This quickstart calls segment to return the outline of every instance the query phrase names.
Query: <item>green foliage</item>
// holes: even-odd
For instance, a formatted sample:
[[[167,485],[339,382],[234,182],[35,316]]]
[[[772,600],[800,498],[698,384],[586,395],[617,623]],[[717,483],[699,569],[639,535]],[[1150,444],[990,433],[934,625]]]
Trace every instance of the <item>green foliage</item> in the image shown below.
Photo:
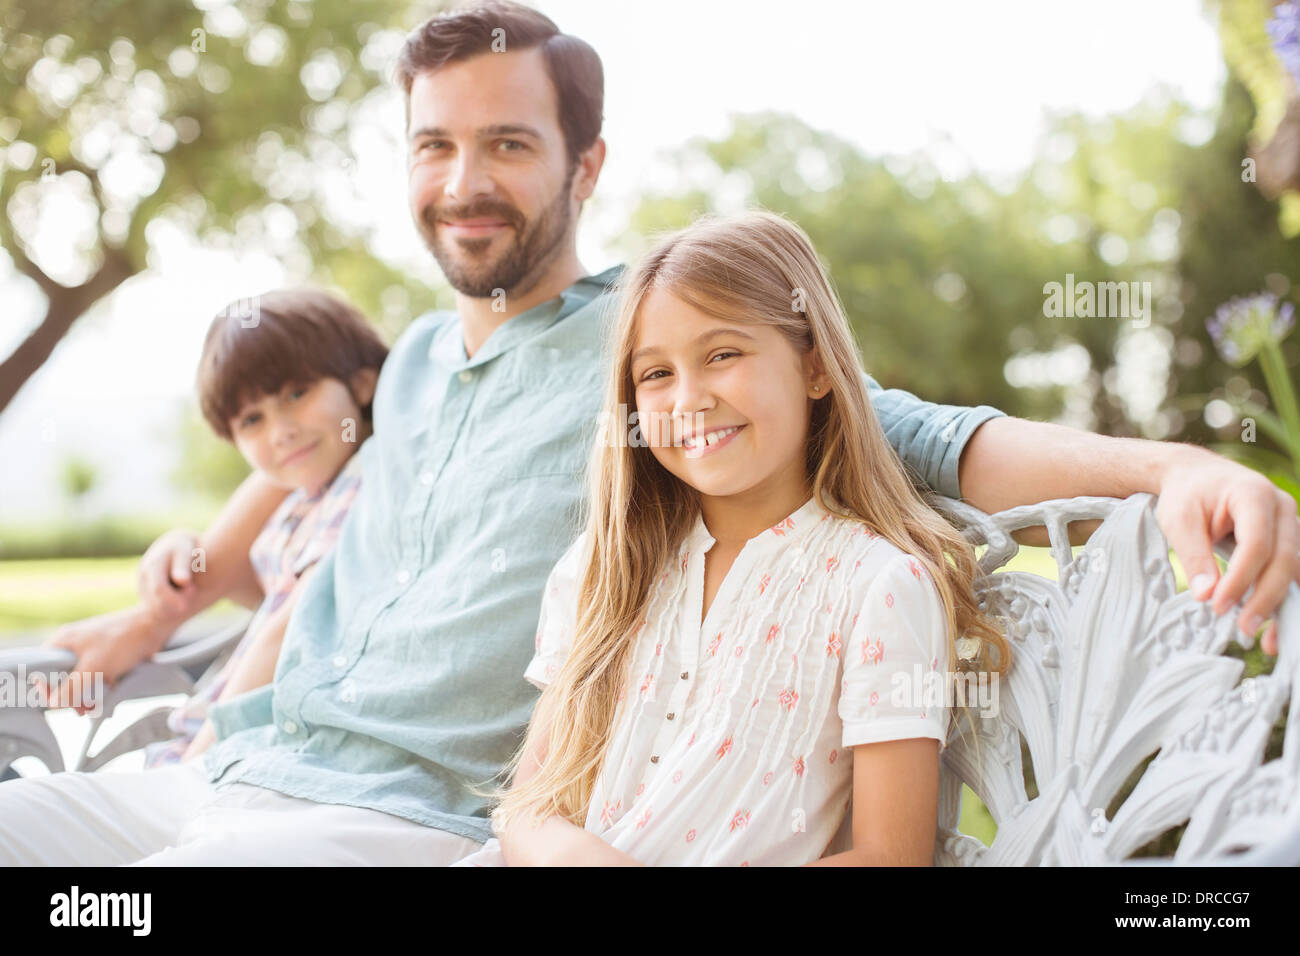
[[[224,503],[252,469],[232,443],[223,440],[214,435],[192,402],[187,404],[175,434],[180,452],[178,463],[172,475],[173,484],[179,489],[193,493],[215,504]]]
[[[60,472],[60,482],[65,493],[74,503],[79,502],[90,492],[96,483],[98,475],[94,465],[82,458],[74,457],[64,460]]]
[[[433,293],[419,280],[385,264],[368,249],[370,225],[342,212],[356,161],[350,146],[374,111],[392,53],[418,13],[434,13],[434,4],[397,0],[371,0],[364,4],[234,0],[226,5],[155,0],[87,3],[64,0],[21,4],[0,0],[0,243],[53,300],[111,259],[117,281],[148,266],[150,224],[162,216],[218,247],[237,241],[240,248],[261,247],[282,260],[296,279],[338,286],[392,333],[433,303]],[[87,228],[70,235],[83,274],[47,276],[31,242],[55,195],[72,196],[86,209]],[[60,313],[80,314],[116,282],[87,286],[88,297],[60,302]]]

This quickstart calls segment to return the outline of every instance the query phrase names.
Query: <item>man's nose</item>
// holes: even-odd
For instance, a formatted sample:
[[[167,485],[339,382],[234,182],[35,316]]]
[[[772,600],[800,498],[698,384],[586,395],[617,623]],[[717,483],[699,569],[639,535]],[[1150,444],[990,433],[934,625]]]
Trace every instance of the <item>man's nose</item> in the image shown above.
[[[454,163],[444,189],[447,198],[459,202],[468,202],[476,196],[491,193],[491,183],[485,172],[484,166],[475,149],[460,151]]]

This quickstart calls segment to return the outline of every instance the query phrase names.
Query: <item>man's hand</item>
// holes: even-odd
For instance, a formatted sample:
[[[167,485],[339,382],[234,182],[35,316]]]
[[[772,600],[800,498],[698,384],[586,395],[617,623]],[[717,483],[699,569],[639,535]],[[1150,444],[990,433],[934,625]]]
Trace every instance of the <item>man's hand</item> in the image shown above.
[[[1184,453],[1172,458],[1160,477],[1156,514],[1161,528],[1182,563],[1193,596],[1200,600],[1212,599],[1211,609],[1218,616],[1239,600],[1253,583],[1254,589],[1236,622],[1240,632],[1253,637],[1263,621],[1275,615],[1293,582],[1300,583],[1300,522],[1295,499],[1258,473],[1222,457],[1193,446],[1182,446]],[[1235,550],[1222,579],[1211,546],[1230,532],[1235,536]],[[1263,650],[1270,655],[1277,654],[1277,623],[1274,618],[1262,641]]]
[[[1002,416],[985,422],[974,432],[961,454],[959,480],[963,498],[987,514],[1041,501],[1088,496],[1125,498],[1140,492],[1158,496],[1157,517],[1161,529],[1183,566],[1193,597],[1209,601],[1216,616],[1229,609],[1254,584],[1254,590],[1237,621],[1238,628],[1252,638],[1262,622],[1275,614],[1292,582],[1300,582],[1300,528],[1295,500],[1257,473],[1197,445],[1104,436],[1054,424]],[[1237,546],[1221,581],[1211,546],[1231,531]],[[1264,636],[1263,650],[1277,654],[1276,621]],[[1069,525],[1071,543],[1078,543],[1076,532],[1092,531],[1097,522],[1079,522]],[[1031,543],[1018,532],[1016,541]]]
[[[127,672],[161,648],[175,627],[169,619],[154,614],[141,604],[68,624],[58,628],[47,640],[45,644],[69,649],[77,655],[77,660],[69,674],[80,672],[79,682],[61,681],[48,705],[55,708],[73,706],[83,715],[95,704],[91,701],[70,699],[71,688],[77,686],[84,688],[94,687],[94,674],[101,673],[105,683],[111,685]]]

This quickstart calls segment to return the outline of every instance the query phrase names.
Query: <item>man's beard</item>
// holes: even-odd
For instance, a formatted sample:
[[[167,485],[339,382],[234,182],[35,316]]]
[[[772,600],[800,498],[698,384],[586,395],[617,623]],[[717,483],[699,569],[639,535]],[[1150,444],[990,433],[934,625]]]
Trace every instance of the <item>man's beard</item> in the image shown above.
[[[537,280],[544,266],[556,254],[568,230],[570,218],[569,189],[573,174],[572,170],[552,203],[527,227],[521,215],[511,206],[486,202],[463,208],[447,207],[439,212],[428,206],[422,211],[417,224],[426,245],[430,249],[451,286],[460,293],[471,298],[487,298],[497,294],[525,294]],[[498,237],[492,236],[476,239],[447,239],[439,234],[435,217],[454,221],[481,218],[496,218],[507,222],[513,234],[509,246],[494,259],[487,259],[485,250]]]

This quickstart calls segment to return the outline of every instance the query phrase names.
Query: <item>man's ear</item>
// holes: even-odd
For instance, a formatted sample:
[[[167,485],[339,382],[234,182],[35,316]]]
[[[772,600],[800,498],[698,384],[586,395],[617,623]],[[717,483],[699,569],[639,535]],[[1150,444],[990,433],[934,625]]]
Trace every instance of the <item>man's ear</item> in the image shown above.
[[[596,185],[606,154],[606,145],[603,137],[598,136],[587,150],[578,156],[578,167],[575,173],[573,188],[574,198],[580,203],[589,198],[594,193]]]
[[[374,397],[379,373],[378,369],[368,367],[360,369],[351,376],[350,385],[353,396],[360,408],[370,405]]]

